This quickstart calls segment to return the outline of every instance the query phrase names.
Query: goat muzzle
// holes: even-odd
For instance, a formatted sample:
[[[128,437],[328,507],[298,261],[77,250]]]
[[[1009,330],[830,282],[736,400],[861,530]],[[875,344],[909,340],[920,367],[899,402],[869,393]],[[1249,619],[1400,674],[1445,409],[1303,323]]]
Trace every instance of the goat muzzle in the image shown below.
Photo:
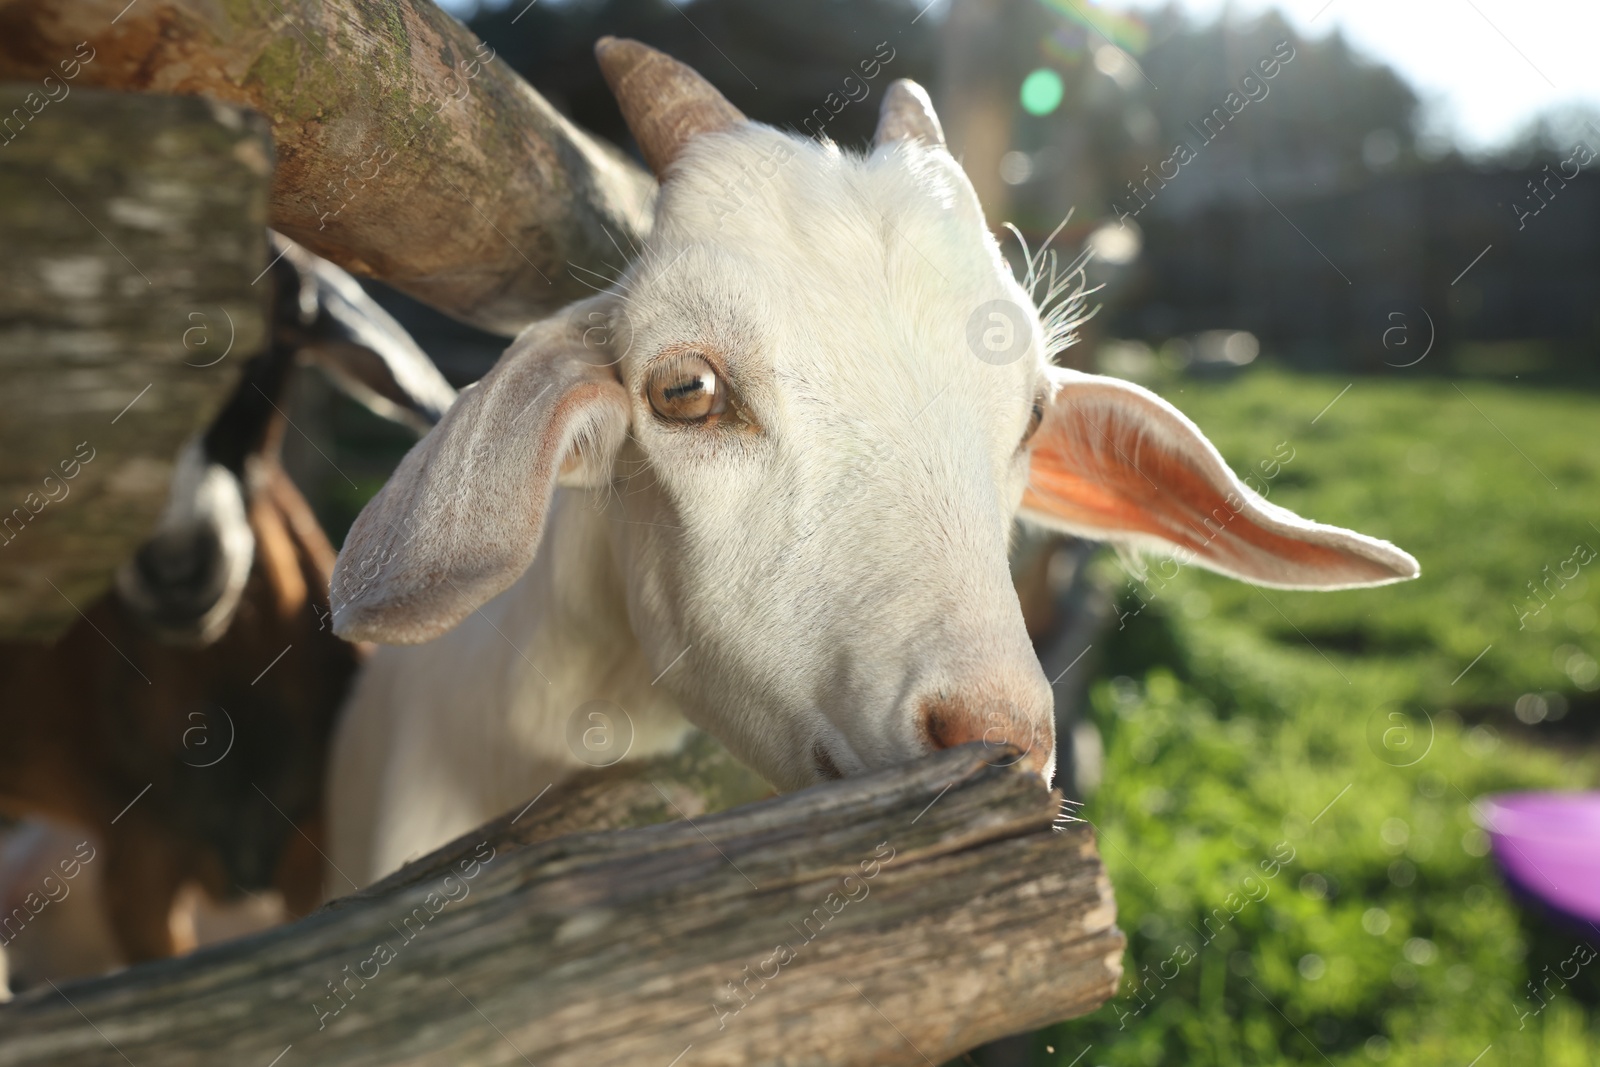
[[[942,750],[970,743],[982,743],[990,762],[1004,765],[1023,764],[1049,782],[1052,776],[1054,742],[1052,726],[1009,705],[981,706],[957,698],[929,700],[921,708],[921,729],[932,750]]]

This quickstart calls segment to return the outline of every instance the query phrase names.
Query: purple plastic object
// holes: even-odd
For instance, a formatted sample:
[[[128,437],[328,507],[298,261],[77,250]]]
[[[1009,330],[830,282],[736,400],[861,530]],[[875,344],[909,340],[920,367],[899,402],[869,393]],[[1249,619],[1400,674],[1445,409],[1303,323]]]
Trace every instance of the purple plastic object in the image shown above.
[[[1519,793],[1485,797],[1477,804],[1477,820],[1490,836],[1493,854],[1509,882],[1520,892],[1581,923],[1600,923],[1600,792],[1581,793]]]

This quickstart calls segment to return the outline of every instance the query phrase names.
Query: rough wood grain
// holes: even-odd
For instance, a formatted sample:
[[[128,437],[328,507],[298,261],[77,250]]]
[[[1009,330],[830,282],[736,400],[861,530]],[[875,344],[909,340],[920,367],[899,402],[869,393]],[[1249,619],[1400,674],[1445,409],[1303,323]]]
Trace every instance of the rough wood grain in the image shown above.
[[[1030,774],[972,745],[913,764],[694,819],[604,833],[582,833],[514,848],[504,827],[489,830],[452,877],[398,878],[278,931],[101,979],[32,993],[0,1010],[0,1064],[267,1064],[291,1046],[294,1064],[537,1064],[541,1067],[794,1064],[862,1065],[937,1062],[987,1039],[1091,1011],[1116,991],[1123,945],[1110,892],[1087,825],[1056,822],[1060,800]]]
[[[271,147],[264,121],[238,108],[193,98],[127,95],[86,89],[58,74],[51,84],[0,85],[0,385],[0,637],[52,637],[66,628],[108,585],[113,570],[151,530],[164,498],[172,461],[184,440],[208,421],[236,381],[239,365],[263,345],[267,287],[250,285],[266,263],[266,204]]]
[[[571,833],[591,833],[653,825],[679,819],[692,819],[774,796],[773,788],[751,769],[734,758],[721,743],[699,730],[691,730],[679,750],[647,760],[623,761],[608,767],[590,770],[552,786],[523,808],[514,810],[416,860],[366,890],[332,902],[338,908],[369,894],[415,884],[449,872],[451,865],[466,857],[485,839],[516,848]]]
[[[84,41],[95,57],[81,66],[76,85],[200,95],[254,108],[269,117],[278,154],[271,199],[273,227],[354,273],[379,278],[444,311],[490,330],[512,335],[534,318],[590,292],[568,262],[608,277],[617,273],[628,244],[647,230],[654,181],[622,155],[573,126],[466,29],[429,0],[139,0],[0,0],[0,76],[42,78]]]

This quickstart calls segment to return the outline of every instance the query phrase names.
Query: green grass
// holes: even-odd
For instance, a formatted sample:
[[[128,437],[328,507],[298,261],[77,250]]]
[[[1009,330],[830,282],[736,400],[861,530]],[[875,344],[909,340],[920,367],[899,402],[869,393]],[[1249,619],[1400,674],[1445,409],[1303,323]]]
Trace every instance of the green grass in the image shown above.
[[[1403,1067],[1490,1067],[1600,1063],[1600,959],[1536,1016],[1525,983],[1599,935],[1554,929],[1522,912],[1502,887],[1468,807],[1475,796],[1521,788],[1595,788],[1600,782],[1600,626],[1600,558],[1588,565],[1520,629],[1529,583],[1563,562],[1581,541],[1599,550],[1600,395],[1469,382],[1304,378],[1260,369],[1224,385],[1173,379],[1161,391],[1199,423],[1237,470],[1279,503],[1310,517],[1391,539],[1420,558],[1424,577],[1398,586],[1326,595],[1262,590],[1189,569],[1108,641],[1091,707],[1106,746],[1105,782],[1083,812],[1096,826],[1129,942],[1123,993],[1097,1014],[1036,1034],[1036,1063],[1076,1065],[1386,1064]],[[346,405],[336,426],[338,465],[357,485],[330,474],[316,499],[335,539],[410,441]],[[1540,694],[1559,721],[1521,724],[1511,709],[1526,694]],[[1110,557],[1096,564],[1132,592]]]
[[[1600,657],[1600,559],[1587,566],[1519,629],[1545,565],[1559,571],[1579,542],[1600,549],[1600,405],[1595,395],[1443,381],[1390,382],[1297,377],[1263,370],[1222,385],[1174,380],[1163,389],[1272,500],[1308,516],[1390,539],[1419,557],[1424,577],[1398,586],[1328,595],[1265,591],[1188,570],[1111,637],[1091,709],[1106,746],[1105,782],[1083,812],[1096,825],[1129,942],[1122,994],[1098,1013],[1037,1035],[1038,1062],[1117,1065],[1348,1064],[1436,1065],[1587,1064],[1600,1061],[1600,962],[1591,965],[1541,1012],[1524,983],[1585,941],[1600,948],[1600,932],[1557,929],[1523,911],[1504,890],[1469,809],[1473,798],[1503,790],[1596,788],[1600,703],[1594,661]],[[1521,723],[1511,709],[1524,694],[1540,694],[1550,718]]]

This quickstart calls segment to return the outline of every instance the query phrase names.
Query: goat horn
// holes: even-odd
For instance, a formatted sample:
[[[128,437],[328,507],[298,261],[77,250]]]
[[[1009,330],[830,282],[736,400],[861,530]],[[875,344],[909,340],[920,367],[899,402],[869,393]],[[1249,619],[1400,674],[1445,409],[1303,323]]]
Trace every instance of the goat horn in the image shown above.
[[[910,79],[900,79],[891,83],[885,91],[880,107],[880,116],[873,143],[877,146],[900,140],[919,140],[931,147],[945,147],[943,131],[928,94],[920,85]]]
[[[598,40],[595,50],[599,66],[646,161],[658,179],[665,179],[667,170],[689,141],[701,134],[728,129],[746,121],[745,116],[695,70],[638,41],[607,36]]]

